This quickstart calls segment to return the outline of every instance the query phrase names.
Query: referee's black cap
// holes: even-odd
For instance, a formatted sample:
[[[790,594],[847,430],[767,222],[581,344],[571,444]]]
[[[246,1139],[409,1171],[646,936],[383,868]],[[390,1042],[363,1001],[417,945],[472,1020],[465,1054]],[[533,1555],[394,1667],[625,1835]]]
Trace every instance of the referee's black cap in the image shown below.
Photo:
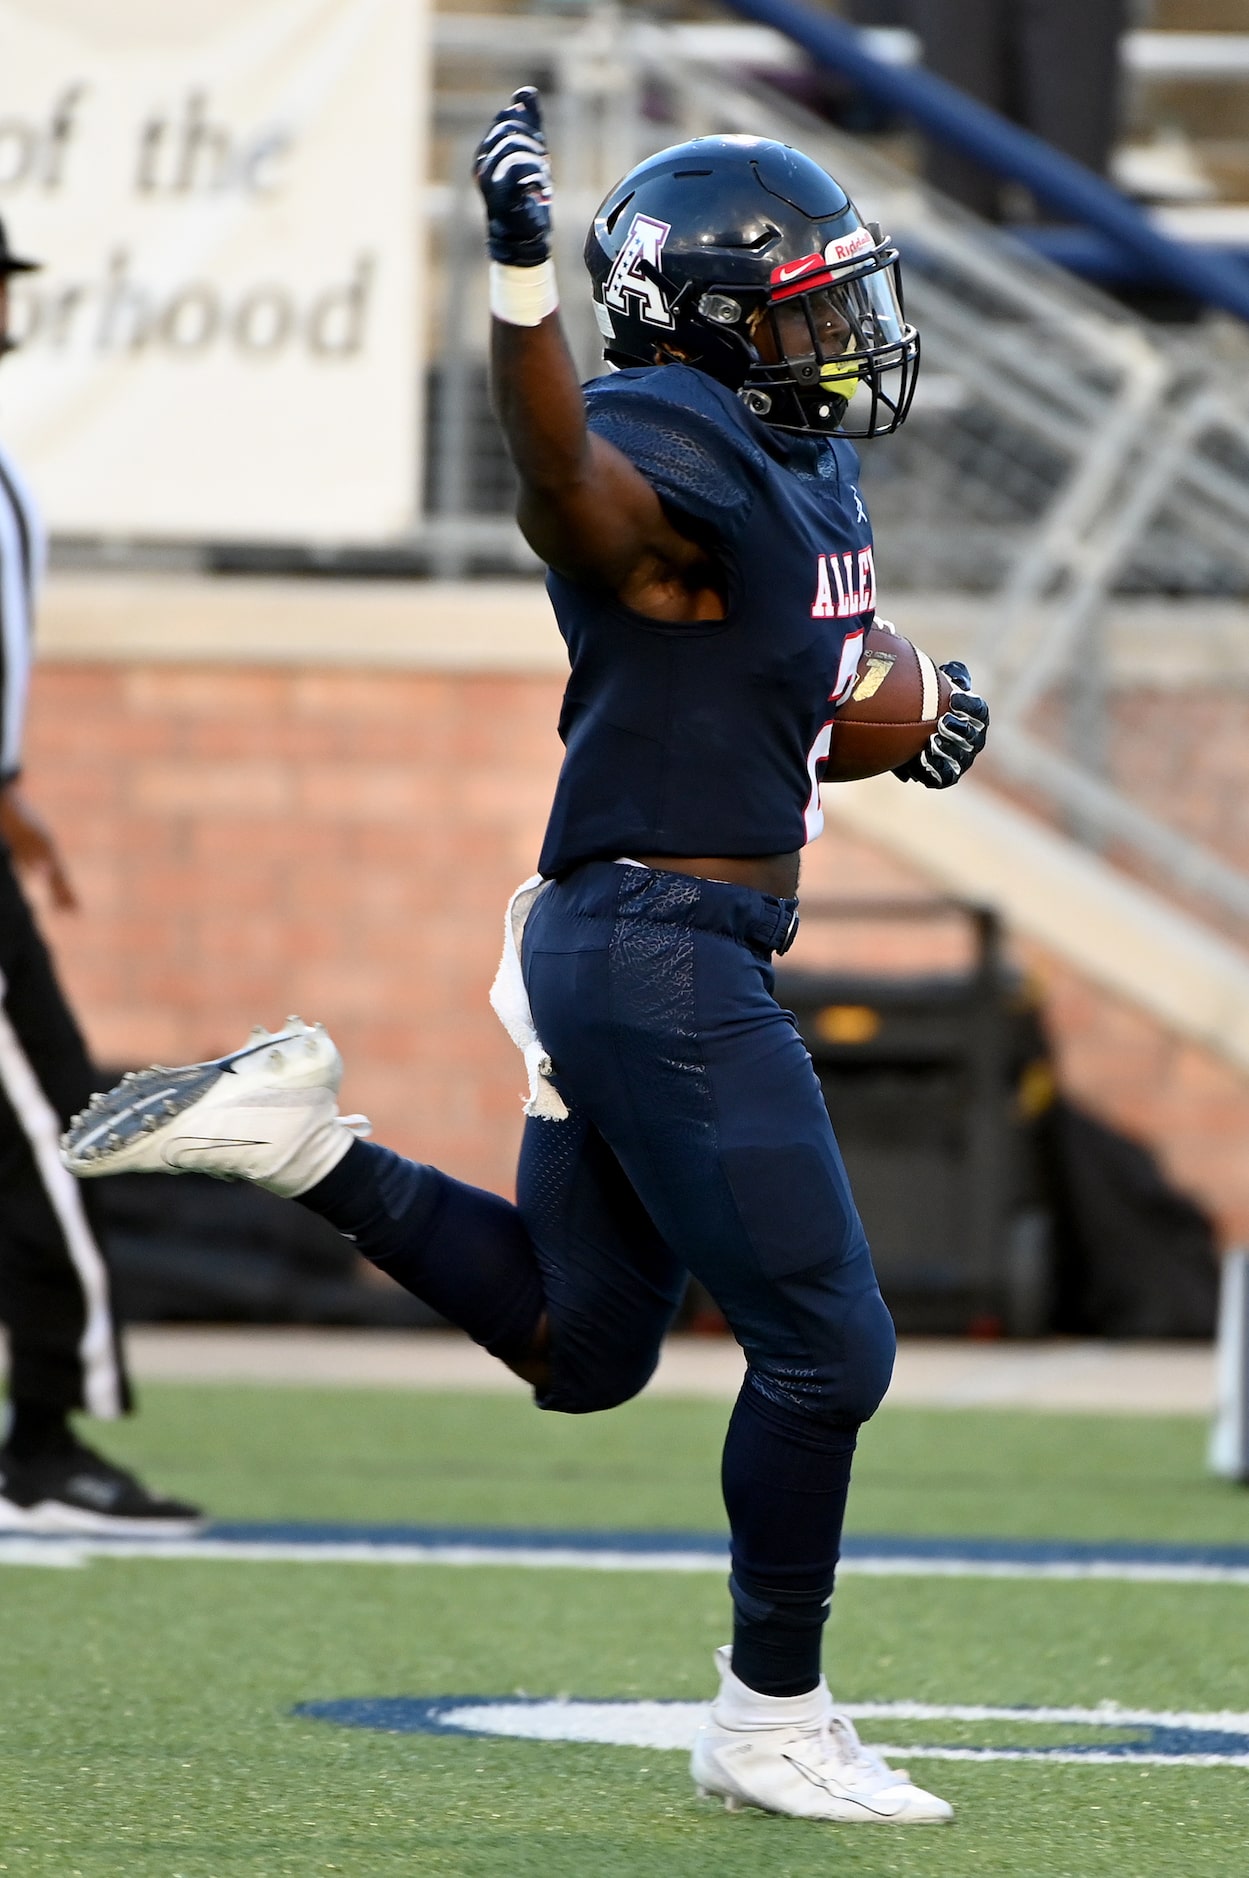
[[[14,274],[36,271],[43,265],[38,262],[19,257],[10,249],[4,223],[0,219],[0,278]]]

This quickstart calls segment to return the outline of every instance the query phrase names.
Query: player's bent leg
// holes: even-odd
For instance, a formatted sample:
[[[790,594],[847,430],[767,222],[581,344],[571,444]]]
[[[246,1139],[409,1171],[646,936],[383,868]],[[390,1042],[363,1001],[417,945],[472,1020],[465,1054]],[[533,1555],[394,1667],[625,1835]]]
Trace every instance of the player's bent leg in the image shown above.
[[[365,1257],[468,1334],[533,1386],[539,1408],[585,1414],[615,1407],[638,1393],[652,1375],[664,1335],[682,1294],[685,1274],[657,1234],[607,1146],[575,1108],[564,1121],[530,1118],[522,1145],[517,1205],[369,1142],[356,1142],[329,1175],[298,1199],[350,1237]]]
[[[610,1147],[577,1105],[570,1102],[568,1119],[556,1122],[534,1117],[527,1121],[518,1171],[518,1206],[541,1270],[549,1324],[549,1375],[535,1397],[540,1408],[573,1415],[611,1410],[638,1395],[653,1374],[665,1336],[684,1291],[687,1274],[656,1229]]]
[[[358,1140],[325,1178],[298,1199],[345,1234],[370,1261],[538,1388],[547,1381],[545,1295],[530,1237],[516,1207],[495,1194],[460,1182],[431,1166],[409,1160],[378,1144]]]
[[[294,1197],[316,1184],[344,1157],[356,1135],[368,1130],[366,1118],[338,1116],[336,1097],[342,1073],[342,1059],[325,1030],[293,1017],[279,1033],[258,1026],[242,1049],[214,1061],[170,1069],[160,1066],[129,1074],[112,1090],[92,1097],[87,1109],[74,1119],[62,1140],[62,1159],[80,1179],[124,1172],[201,1172],[220,1179],[249,1181],[285,1197]]]
[[[663,1337],[682,1295],[685,1274],[650,1222],[610,1150],[575,1105],[565,1121],[531,1118],[526,1125],[519,1170],[517,1206],[369,1142],[356,1142],[338,1166],[299,1200],[343,1230],[372,1262],[471,1336],[533,1386],[538,1407],[569,1413],[591,1413],[615,1407],[640,1392],[654,1370]]]

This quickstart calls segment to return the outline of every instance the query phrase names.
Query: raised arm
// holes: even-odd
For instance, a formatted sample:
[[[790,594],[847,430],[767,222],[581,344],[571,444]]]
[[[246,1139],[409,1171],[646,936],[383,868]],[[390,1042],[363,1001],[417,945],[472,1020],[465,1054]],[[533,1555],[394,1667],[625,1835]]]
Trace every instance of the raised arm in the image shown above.
[[[494,405],[521,482],[517,519],[530,545],[549,565],[565,575],[604,586],[642,614],[674,621],[718,618],[725,612],[723,574],[708,550],[674,528],[651,485],[622,453],[587,429],[583,395],[562,328],[550,252],[551,204],[550,174],[536,90],[526,86],[495,118],[478,149],[474,168],[487,207],[491,279],[491,383]]]

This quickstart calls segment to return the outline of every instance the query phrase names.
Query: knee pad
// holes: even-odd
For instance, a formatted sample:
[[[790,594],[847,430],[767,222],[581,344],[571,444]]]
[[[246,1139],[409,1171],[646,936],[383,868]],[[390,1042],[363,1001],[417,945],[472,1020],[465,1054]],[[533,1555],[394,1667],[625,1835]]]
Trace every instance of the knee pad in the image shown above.
[[[882,1402],[890,1384],[896,1355],[896,1333],[892,1318],[878,1289],[874,1288],[859,1298],[847,1318],[844,1331],[845,1341],[839,1395],[839,1411],[862,1423],[870,1419]]]
[[[892,1318],[875,1285],[856,1296],[844,1313],[829,1318],[823,1336],[814,1336],[810,1365],[796,1372],[787,1365],[777,1366],[752,1354],[750,1374],[759,1393],[814,1423],[835,1427],[856,1427],[870,1419],[882,1401],[890,1383],[896,1351],[896,1338]]]

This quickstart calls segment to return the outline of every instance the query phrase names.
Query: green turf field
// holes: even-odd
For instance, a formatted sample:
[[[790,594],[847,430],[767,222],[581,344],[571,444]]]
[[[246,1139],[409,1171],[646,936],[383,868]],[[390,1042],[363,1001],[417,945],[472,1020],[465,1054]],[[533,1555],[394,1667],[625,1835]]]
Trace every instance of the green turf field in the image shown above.
[[[833,1828],[722,1812],[694,1800],[680,1755],[650,1750],[371,1733],[291,1717],[299,1702],[357,1696],[465,1693],[697,1698],[710,1690],[709,1650],[726,1636],[727,1596],[713,1575],[112,1560],[73,1570],[0,1567],[0,1872],[47,1878],[272,1878],[336,1871],[364,1878],[448,1873],[471,1878],[724,1878],[853,1872],[857,1878],[1224,1878],[1249,1876],[1249,1773],[1234,1769],[916,1763],[915,1774],[957,1804],[953,1829]],[[206,1497],[219,1517],[718,1529],[715,1470],[723,1407],[653,1400],[586,1422],[536,1416],[515,1398],[173,1387],[149,1392],[144,1415],[110,1442],[168,1488]],[[838,1592],[829,1658],[833,1684],[843,1698],[1086,1707],[1105,1699],[1152,1708],[1249,1710],[1249,1593],[1239,1587],[847,1578]],[[859,1531],[1249,1542],[1249,1494],[1207,1482],[1201,1469],[1204,1429],[1193,1421],[885,1411],[864,1438],[853,1513]]]

